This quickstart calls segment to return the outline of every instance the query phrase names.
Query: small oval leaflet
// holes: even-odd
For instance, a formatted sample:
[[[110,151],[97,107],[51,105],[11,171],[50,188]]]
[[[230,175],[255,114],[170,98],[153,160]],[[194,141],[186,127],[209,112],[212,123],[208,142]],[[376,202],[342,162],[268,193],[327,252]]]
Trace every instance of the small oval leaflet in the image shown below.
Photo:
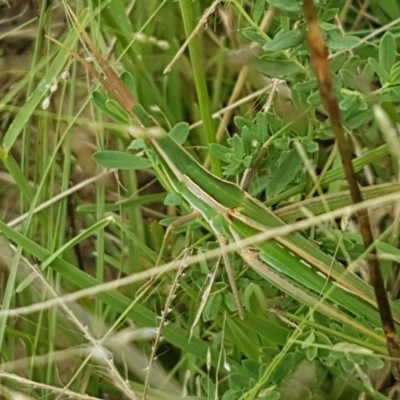
[[[182,122],[178,123],[173,127],[169,133],[170,136],[179,144],[183,145],[184,141],[185,142],[189,135],[189,125],[185,122]]]
[[[164,200],[164,204],[167,205],[178,206],[182,204],[182,198],[179,194],[175,193],[169,193]]]
[[[151,168],[152,165],[148,159],[130,154],[125,152],[119,151],[112,151],[108,150],[106,151],[100,151],[96,152],[93,156],[94,161],[100,165],[106,168],[122,170],[131,170],[144,169]]]
[[[263,49],[267,51],[274,51],[285,50],[303,43],[305,37],[303,32],[299,30],[291,30],[291,31],[280,33],[275,36],[272,41],[264,45]]]
[[[330,33],[328,38],[327,43],[328,46],[331,51],[344,51],[352,49],[356,47],[362,43],[360,38],[356,36],[352,36],[348,35],[344,36],[341,36],[335,32],[331,32],[333,33]]]

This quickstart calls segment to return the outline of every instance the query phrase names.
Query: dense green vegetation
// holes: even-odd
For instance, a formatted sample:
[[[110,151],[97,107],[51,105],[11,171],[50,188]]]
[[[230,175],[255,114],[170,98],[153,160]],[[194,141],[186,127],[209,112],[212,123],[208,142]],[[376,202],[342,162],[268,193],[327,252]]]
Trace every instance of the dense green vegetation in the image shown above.
[[[80,0],[31,3],[23,1],[0,5],[5,16],[0,27],[0,209],[1,308],[0,313],[0,395],[5,398],[142,399],[249,399],[357,399],[363,393],[377,399],[391,398],[394,384],[379,315],[375,308],[366,265],[366,254],[356,220],[349,217],[351,202],[332,126],[322,103],[306,37],[307,26],[299,0],[210,1],[196,0],[165,1]],[[359,184],[372,207],[370,214],[381,266],[396,323],[400,324],[398,260],[400,255],[398,235],[399,143],[400,64],[397,56],[400,10],[397,0],[365,1],[328,0],[316,2],[320,24],[330,56],[331,72]],[[239,295],[228,279],[229,266],[233,272]],[[229,245],[230,253],[223,252],[220,245]]]

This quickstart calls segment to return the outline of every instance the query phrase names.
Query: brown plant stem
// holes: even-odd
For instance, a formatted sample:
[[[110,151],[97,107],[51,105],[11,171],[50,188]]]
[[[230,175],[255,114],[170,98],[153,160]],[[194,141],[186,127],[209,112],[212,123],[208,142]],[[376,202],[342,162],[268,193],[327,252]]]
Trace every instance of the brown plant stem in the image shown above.
[[[344,134],[337,97],[333,88],[328,59],[328,53],[326,49],[319,24],[316,9],[312,0],[304,0],[304,11],[308,26],[308,39],[311,56],[315,71],[323,104],[328,114],[331,121],[332,129],[335,135],[343,163],[352,199],[354,203],[359,203],[363,201],[362,195],[356,180],[356,176],[352,163],[350,150]],[[374,289],[381,319],[386,339],[389,355],[400,360],[400,349],[391,310],[383,280],[375,247],[374,246],[374,240],[367,210],[361,210],[357,212],[357,216],[365,248],[370,248],[371,250],[367,258],[367,262],[372,285]],[[394,365],[393,373],[397,380],[400,378],[398,361]]]

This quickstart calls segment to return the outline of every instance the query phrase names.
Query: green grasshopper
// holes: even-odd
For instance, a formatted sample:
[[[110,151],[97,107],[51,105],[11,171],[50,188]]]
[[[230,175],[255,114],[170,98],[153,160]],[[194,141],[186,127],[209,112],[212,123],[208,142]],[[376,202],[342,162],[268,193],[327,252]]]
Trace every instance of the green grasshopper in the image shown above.
[[[353,273],[347,270],[337,261],[323,252],[316,246],[299,233],[293,233],[284,238],[279,237],[273,240],[255,244],[251,255],[241,250],[242,256],[266,278],[286,292],[311,306],[315,306],[321,293],[328,293],[326,301],[338,305],[345,310],[357,316],[361,316],[374,325],[379,326],[380,322],[373,291],[370,285]],[[180,194],[192,208],[201,214],[217,237],[229,237],[234,240],[251,237],[266,230],[286,225],[260,202],[243,191],[236,185],[216,177],[197,162],[168,135],[160,139],[148,139],[160,159],[165,174],[174,191]],[[392,309],[395,321],[400,324],[400,308],[392,302]],[[291,290],[302,293],[304,296],[294,294]],[[242,307],[238,305],[239,315]],[[237,291],[233,289],[236,299]],[[275,275],[280,279],[274,279]],[[287,285],[281,283],[287,281]]]
[[[338,311],[333,305],[337,305],[354,316],[363,317],[372,327],[381,325],[374,294],[371,286],[334,259],[326,254],[299,233],[293,233],[283,238],[278,236],[272,240],[254,244],[253,249],[239,249],[238,252],[246,262],[273,284],[291,296],[312,308],[317,308],[322,312],[335,317],[342,321],[374,336],[371,330],[346,314]],[[179,193],[191,207],[201,215],[222,244],[226,243],[228,238],[235,241],[253,236],[270,229],[282,227],[286,224],[259,201],[243,191],[239,186],[218,178],[204,168],[170,136],[146,138],[158,157],[158,161],[173,191]],[[72,54],[94,74],[126,113],[136,122],[141,123],[131,110],[137,103],[125,85],[99,53],[82,28],[82,35],[96,58],[105,76],[95,71],[91,65],[69,50]],[[228,271],[228,275],[236,301],[239,314],[243,319],[244,315],[232,273]],[[392,301],[391,305],[394,321],[400,325],[400,307]],[[323,294],[325,302],[320,301]]]

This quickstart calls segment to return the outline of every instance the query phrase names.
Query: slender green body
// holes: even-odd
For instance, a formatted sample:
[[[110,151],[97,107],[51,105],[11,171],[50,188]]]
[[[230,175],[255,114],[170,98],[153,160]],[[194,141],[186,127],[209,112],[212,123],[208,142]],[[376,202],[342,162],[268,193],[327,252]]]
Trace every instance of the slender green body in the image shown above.
[[[199,164],[179,145],[170,136],[152,141],[153,146],[161,159],[167,176],[174,189],[195,209],[200,212],[211,228],[218,235],[232,236],[243,238],[249,237],[272,228],[283,227],[284,223],[261,203],[244,192],[235,184],[217,178]],[[325,253],[299,233],[294,233],[286,237],[260,243],[254,246],[259,252],[259,260],[271,267],[286,279],[319,299],[321,294],[326,295],[325,302],[336,304],[356,316],[360,316],[375,326],[380,326],[380,320],[373,291],[370,285],[353,273],[345,269],[343,265]],[[400,324],[400,307],[392,301],[391,305],[395,321]]]

